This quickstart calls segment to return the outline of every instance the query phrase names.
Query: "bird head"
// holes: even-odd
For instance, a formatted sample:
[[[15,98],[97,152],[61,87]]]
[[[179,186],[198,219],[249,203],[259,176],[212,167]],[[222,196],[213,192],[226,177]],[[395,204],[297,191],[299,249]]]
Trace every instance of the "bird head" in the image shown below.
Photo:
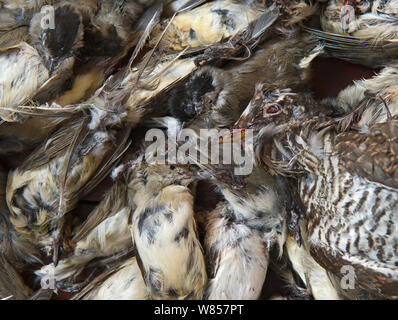
[[[188,121],[194,118],[205,109],[206,103],[214,95],[218,88],[217,83],[218,76],[216,68],[207,67],[203,67],[192,75],[185,81],[177,85],[171,92],[168,102],[169,111],[172,116],[182,121]]]
[[[51,73],[65,60],[74,56],[79,48],[83,47],[83,37],[84,29],[82,16],[76,7],[70,3],[64,3],[54,8],[50,7],[47,11],[43,11],[36,14],[31,21],[30,32],[32,39],[32,43],[36,46],[43,57],[48,69]]]
[[[271,127],[278,131],[279,131],[283,128],[291,127],[299,123],[306,118],[308,113],[311,109],[311,105],[304,95],[298,95],[289,89],[280,89],[266,83],[259,83],[256,87],[254,96],[247,107],[242,114],[239,120],[235,123],[235,128],[244,129],[253,129],[256,131],[266,127]]]

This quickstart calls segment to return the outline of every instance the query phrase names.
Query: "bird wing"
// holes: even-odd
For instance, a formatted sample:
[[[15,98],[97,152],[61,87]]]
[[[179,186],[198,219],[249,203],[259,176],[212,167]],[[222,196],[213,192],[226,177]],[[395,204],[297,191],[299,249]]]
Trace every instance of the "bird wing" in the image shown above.
[[[352,63],[361,64],[372,68],[383,67],[389,60],[393,62],[396,58],[398,53],[398,43],[392,40],[380,40],[376,42],[372,39],[363,39],[347,35],[342,35],[323,31],[307,27],[304,27],[304,30],[313,36],[317,40],[321,42],[325,45],[325,51],[332,56],[336,58],[348,61]]]
[[[90,193],[105,177],[109,175],[111,171],[114,167],[121,159],[123,155],[127,150],[131,144],[131,140],[129,138],[131,132],[131,128],[127,128],[121,131],[116,143],[117,147],[111,152],[105,156],[100,165],[97,169],[94,175],[83,185],[78,189],[74,191],[68,199],[68,201],[72,201],[73,204],[74,199],[79,199],[84,196]]]
[[[339,156],[344,167],[350,172],[368,181],[376,182],[388,187],[398,190],[398,122],[394,120],[386,123],[376,124],[372,126],[369,133],[363,133],[350,131],[342,133],[336,137],[336,143],[334,150]]]
[[[98,206],[92,211],[76,233],[72,241],[77,242],[85,238],[92,230],[109,217],[113,216],[121,210],[127,205],[127,191],[126,184],[121,181],[117,181],[112,187],[108,193]]]
[[[45,143],[40,146],[25,160],[20,169],[25,171],[34,169],[46,164],[54,158],[58,156],[67,149],[70,145],[77,130],[87,121],[87,117],[81,117],[70,122],[64,125],[49,138]]]
[[[6,258],[6,257],[0,254],[0,299],[9,297],[10,296],[15,299],[26,299],[32,294],[31,290],[24,282],[22,278]]]
[[[354,286],[350,289],[358,289],[360,288],[378,295],[384,298],[398,298],[398,270],[385,264],[376,262],[373,260],[362,259],[357,256],[352,256],[346,253],[319,246],[312,246],[310,252],[313,258],[324,268],[340,279],[340,285],[343,285],[341,289],[344,289],[344,283],[349,285],[349,277],[352,276],[351,283]]]

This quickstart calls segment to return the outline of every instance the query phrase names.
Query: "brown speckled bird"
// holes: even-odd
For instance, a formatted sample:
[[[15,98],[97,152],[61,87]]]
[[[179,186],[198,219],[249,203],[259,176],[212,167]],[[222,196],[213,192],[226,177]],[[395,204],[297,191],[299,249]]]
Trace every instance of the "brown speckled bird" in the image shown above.
[[[239,123],[240,126],[260,129],[256,149],[259,160],[267,168],[285,175],[290,174],[297,177],[300,199],[305,209],[306,227],[308,235],[309,251],[315,260],[338,279],[342,279],[344,275],[341,268],[346,265],[355,272],[355,289],[380,297],[397,298],[398,286],[398,240],[397,236],[398,182],[397,168],[398,164],[398,124],[396,120],[375,124],[366,133],[351,131],[340,133],[334,123],[327,115],[331,111],[316,104],[311,98],[286,90],[271,88],[265,84],[259,84],[256,93]]]

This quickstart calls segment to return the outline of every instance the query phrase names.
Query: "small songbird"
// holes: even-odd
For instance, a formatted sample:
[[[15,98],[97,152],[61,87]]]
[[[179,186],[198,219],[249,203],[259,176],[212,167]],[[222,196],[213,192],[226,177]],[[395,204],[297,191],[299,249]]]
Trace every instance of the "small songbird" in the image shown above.
[[[123,100],[123,104],[127,114],[127,121],[134,126],[142,121],[144,117],[165,116],[167,112],[164,108],[165,100],[167,104],[168,93],[174,86],[186,78],[198,68],[198,59],[201,60],[200,66],[209,63],[212,58],[217,60],[217,56],[223,54],[229,43],[220,43],[221,39],[216,39],[211,42],[210,53],[201,51],[195,55],[192,52],[188,55],[186,51],[179,52],[165,53],[161,46],[156,46],[142,58],[142,60],[132,68],[130,65],[124,70],[122,70],[111,79],[107,85],[112,88],[116,99]],[[246,37],[254,41],[259,37],[276,18],[278,16],[277,12],[270,10],[260,16],[260,21],[254,21],[257,28],[254,36],[252,32]],[[248,24],[246,24],[236,29],[237,34],[243,37],[243,33],[247,33]],[[229,47],[227,51],[238,51],[245,47],[240,44],[236,44],[234,48]],[[162,39],[162,35],[153,38],[158,40]],[[117,90],[114,89],[115,84],[119,84]],[[120,95],[125,98],[120,99]]]
[[[188,186],[194,181],[192,174],[183,167],[176,165],[161,164],[156,162],[142,165],[129,185],[129,189],[134,193],[131,199],[137,206],[132,218],[132,225],[131,229],[137,260],[147,287],[148,296],[152,299],[202,299],[207,281],[206,268],[201,245],[197,237],[196,224],[194,217],[193,205],[194,199]]]
[[[165,20],[154,29],[154,37],[156,38],[158,34],[164,33],[159,45],[163,50],[172,51],[179,51],[188,48],[204,48],[229,38],[245,28],[263,14],[272,9],[267,8],[259,1],[218,0],[207,2],[190,10],[185,10],[168,20]],[[278,16],[277,14],[274,19]]]
[[[398,53],[398,46],[395,44],[398,33],[398,29],[395,22],[398,11],[398,7],[395,0],[381,1],[334,0],[330,0],[325,3],[320,16],[320,23],[323,31],[309,28],[306,30],[314,35],[314,37],[325,43],[325,51],[335,57],[355,63],[362,64],[374,68],[382,67],[391,62],[395,61]]]
[[[128,183],[128,177],[124,177],[116,180],[113,185],[104,198],[98,205],[89,215],[85,221],[76,231],[72,240],[75,244],[72,253],[64,259],[60,260],[56,267],[52,264],[43,267],[38,271],[34,272],[41,278],[49,274],[53,274],[56,282],[56,287],[63,291],[77,291],[83,285],[80,283],[76,283],[76,279],[82,271],[89,268],[94,270],[100,261],[128,251],[132,246],[132,241],[130,231],[130,217],[134,209],[127,199]]]
[[[350,280],[349,287],[340,287],[346,291],[351,287],[375,297],[397,298],[398,286],[397,225],[397,212],[398,199],[396,165],[397,167],[397,143],[398,123],[392,119],[384,123],[376,123],[364,132],[349,131],[341,133],[330,115],[330,109],[313,101],[309,96],[294,93],[289,90],[271,88],[266,84],[260,84],[239,125],[259,129],[257,139],[256,154],[265,168],[279,173],[296,177],[299,196],[305,212],[306,226],[305,231],[308,235],[308,250],[315,261],[342,282]],[[346,276],[346,269],[351,272]]]
[[[226,200],[218,204],[217,208],[210,212],[206,218],[205,231],[205,246],[209,272],[209,283],[206,293],[206,297],[211,300],[225,299],[230,300],[253,300],[259,298],[264,284],[269,262],[269,250],[275,245],[279,246],[280,254],[282,254],[285,237],[285,216],[284,199],[274,178],[259,168],[255,168],[248,178],[246,187],[233,191],[229,185],[215,182]]]
[[[100,117],[93,111],[91,116],[85,115],[66,124],[51,136],[52,137],[31,154],[20,167],[10,172],[7,184],[7,203],[11,213],[10,219],[18,233],[38,245],[48,254],[53,253],[53,261],[58,261],[58,250],[60,248],[69,249],[68,238],[63,236],[68,232],[63,228],[71,225],[65,223],[65,219],[73,219],[65,214],[73,209],[80,198],[91,191],[106,176],[125,150],[129,133],[129,130],[113,128],[111,124],[107,124],[101,121]]]
[[[92,0],[88,1],[80,0],[71,0],[77,6],[83,17],[84,28],[84,46],[79,50],[78,55],[83,63],[87,62],[90,59],[101,57],[113,57],[126,54],[128,50],[136,44],[137,31],[136,33],[137,22],[147,8],[157,1],[151,0]]]
[[[10,47],[1,49],[0,62],[4,71],[1,76],[2,92],[0,100],[0,115],[3,120],[10,121],[21,120],[13,109],[30,101],[41,100],[40,96],[48,98],[49,94],[53,99],[62,88],[65,81],[71,77],[74,60],[74,52],[82,45],[83,29],[82,18],[74,6],[68,3],[57,5],[54,11],[54,29],[49,28],[43,29],[41,23],[44,13],[38,13],[34,15],[30,24],[30,43],[21,42]],[[45,98],[43,102],[49,101]]]
[[[2,86],[2,94],[0,100],[0,117],[6,121],[14,121],[19,120],[12,111],[8,110],[24,103],[35,94],[38,89],[49,79],[49,72],[42,60],[36,49],[26,43],[23,42],[7,49],[2,49],[0,56],[0,62],[3,71],[1,80]]]
[[[342,299],[342,294],[340,293],[339,286],[337,286],[331,281],[327,270],[317,263],[311,255],[308,246],[308,240],[305,233],[305,227],[301,227],[301,245],[298,244],[294,235],[287,234],[285,245],[286,255],[291,264],[294,271],[299,275],[300,279],[305,285],[307,289],[297,288],[297,284],[288,281],[289,284],[293,286],[292,290],[295,291],[295,294],[304,298],[311,294],[315,300],[338,300]]]
[[[315,57],[317,53],[311,51],[314,49],[313,43],[293,30],[285,35],[277,36],[273,39],[266,41],[257,48],[248,60],[221,68],[210,66],[201,67],[185,81],[177,85],[171,92],[168,104],[170,114],[181,121],[185,121],[187,126],[191,128],[219,128],[230,127],[235,123],[253,95],[255,86],[260,81],[269,81],[281,86],[287,86],[297,88],[305,85],[310,78],[308,67],[311,59]],[[308,57],[304,64],[299,64]],[[314,50],[320,52],[320,47]],[[314,53],[312,58],[310,53]]]
[[[111,73],[115,71],[116,66],[126,55],[128,50],[137,43],[149,27],[145,25],[160,15],[162,6],[158,5],[153,6],[147,10],[139,18],[133,8],[137,5],[140,13],[146,8],[133,1],[126,7],[133,6],[128,10],[125,6],[107,3],[106,8],[102,7],[101,12],[94,16],[92,8],[92,16],[88,17],[89,13],[83,4],[73,1],[56,6],[54,13],[58,23],[54,25],[57,32],[50,30],[45,33],[41,28],[40,22],[44,13],[39,13],[34,16],[31,22],[32,41],[28,42],[40,49],[37,53],[34,48],[30,48],[36,55],[32,57],[26,56],[28,64],[21,69],[21,81],[25,81],[27,75],[32,75],[34,86],[30,89],[30,93],[26,95],[20,86],[7,91],[10,95],[18,95],[18,100],[13,96],[5,102],[5,107],[0,112],[9,120],[16,120],[20,122],[4,123],[0,128],[0,154],[8,154],[34,148],[37,144],[45,140],[50,134],[56,130],[59,123],[58,119],[52,117],[50,108],[58,109],[63,106],[86,102],[91,103],[90,99],[94,93]],[[83,39],[87,28],[94,32],[92,22],[88,27],[86,19],[104,19],[111,16],[113,17],[111,22],[118,27],[111,27],[129,38],[123,42],[119,43],[120,47],[108,51],[104,50],[96,55],[90,55],[80,52],[84,49],[90,51],[93,44]],[[40,108],[46,111],[37,115],[37,108],[31,108],[28,112],[18,107],[28,95],[37,104],[44,103]],[[26,74],[26,67],[33,69],[37,67],[42,68],[44,76],[40,78],[40,82],[36,83],[39,74],[31,72]],[[47,68],[43,62],[42,56],[49,60],[53,61],[53,73],[49,74]],[[108,35],[106,31],[96,32],[96,41],[105,45],[101,40],[101,32],[105,33],[104,37],[114,38],[115,36]],[[59,58],[61,66],[57,66],[56,58],[52,54],[59,50],[65,59]],[[17,63],[21,63],[24,56],[16,51]],[[72,31],[69,24],[73,21],[80,24]],[[118,25],[118,16],[124,19],[123,25]],[[9,94],[3,94],[1,98],[6,98]],[[62,32],[67,32],[69,36],[64,36]],[[111,101],[118,105],[121,101]],[[104,27],[104,22],[97,27]],[[75,36],[75,43],[70,43]],[[84,61],[80,55],[84,54]],[[32,62],[37,63],[31,67]],[[116,54],[112,50],[117,50]],[[7,68],[11,66],[7,63]],[[32,136],[31,132],[36,132]],[[65,46],[62,41],[66,42]]]
[[[342,117],[340,122],[342,129],[346,130],[348,128],[354,127],[366,132],[373,124],[385,122],[390,119],[395,117],[398,113],[398,87],[396,83],[398,79],[398,70],[397,65],[393,64],[386,67],[373,77],[369,79],[355,81],[354,83],[341,91],[336,98],[328,98],[323,101],[326,105],[330,105],[337,109],[341,110],[349,115]]]
[[[33,292],[25,283],[20,274],[24,270],[25,264],[34,263],[40,263],[40,256],[38,248],[18,234],[9,220],[9,215],[7,206],[5,201],[6,197],[6,184],[7,172],[2,168],[0,168],[0,299],[11,297],[13,299],[26,299],[30,297]]]
[[[39,92],[56,94],[58,90],[63,90],[64,84],[71,75],[74,64],[74,50],[81,46],[82,32],[82,23],[81,18],[72,5],[56,5],[54,12],[54,29],[42,29],[41,21],[46,13],[39,10],[45,5],[53,5],[56,1],[10,1],[0,9],[0,15],[8,15],[10,27],[4,29],[0,27],[0,62],[4,71],[1,78],[0,116],[3,121],[11,121],[0,126],[0,154],[8,154],[23,151],[33,147],[44,139],[55,127],[43,119],[29,119],[29,115],[18,113],[18,106],[30,103],[38,98]],[[65,21],[69,22],[65,29]]]
[[[0,127],[0,138],[1,154],[8,154],[32,148],[47,137],[56,127],[46,119],[30,118],[28,114],[18,111],[19,106],[32,103],[49,102],[56,98],[59,94],[67,89],[68,81],[72,79],[76,50],[82,46],[83,32],[82,17],[75,7],[69,3],[54,5],[54,28],[43,28],[42,21],[47,13],[37,12],[33,14],[29,22],[28,39],[20,39],[11,45],[2,47],[0,55],[0,63],[5,71],[2,75],[1,81],[2,85],[0,101],[0,117],[5,121],[9,121]]]

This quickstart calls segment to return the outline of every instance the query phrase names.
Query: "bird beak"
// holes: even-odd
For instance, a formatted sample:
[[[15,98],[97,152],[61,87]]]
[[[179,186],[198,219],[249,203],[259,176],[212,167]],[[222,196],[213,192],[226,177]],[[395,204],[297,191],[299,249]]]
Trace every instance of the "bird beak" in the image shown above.
[[[246,128],[250,125],[253,120],[255,113],[255,103],[252,101],[251,101],[243,112],[238,121],[235,123],[234,128]]]

